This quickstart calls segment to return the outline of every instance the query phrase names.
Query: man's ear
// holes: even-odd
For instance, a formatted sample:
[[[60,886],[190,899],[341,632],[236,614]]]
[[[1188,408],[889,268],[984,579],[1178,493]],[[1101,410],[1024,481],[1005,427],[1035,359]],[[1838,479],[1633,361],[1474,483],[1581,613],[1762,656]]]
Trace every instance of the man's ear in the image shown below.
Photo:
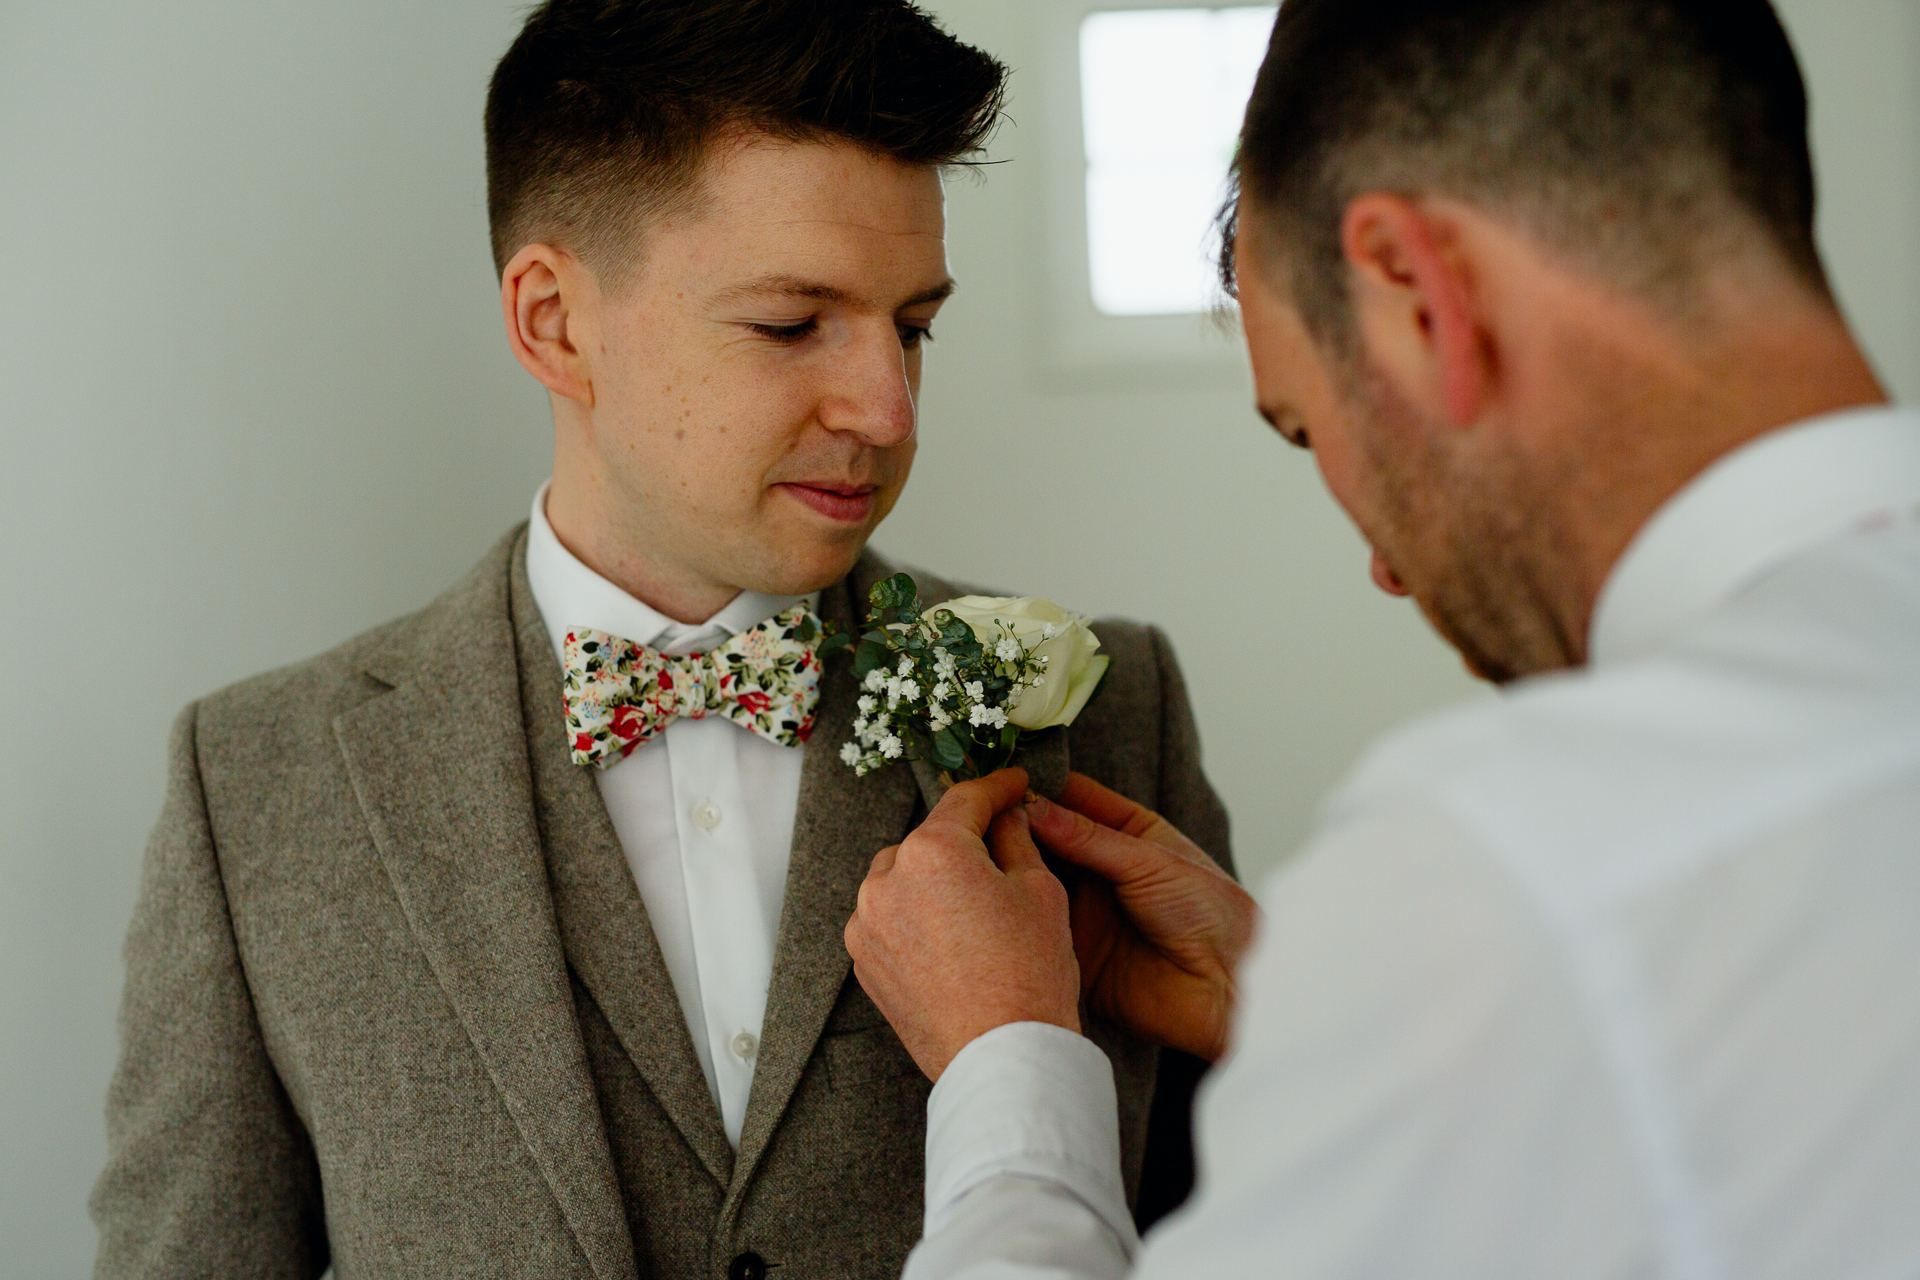
[[[522,366],[553,393],[592,408],[594,403],[592,372],[582,352],[586,348],[585,331],[591,326],[598,296],[592,276],[573,255],[545,244],[530,244],[521,248],[503,270],[501,301],[510,346]]]
[[[1355,319],[1371,362],[1419,405],[1462,427],[1481,417],[1493,372],[1488,334],[1477,308],[1471,267],[1456,226],[1445,214],[1397,195],[1372,192],[1352,200],[1342,222],[1342,246],[1351,276]]]

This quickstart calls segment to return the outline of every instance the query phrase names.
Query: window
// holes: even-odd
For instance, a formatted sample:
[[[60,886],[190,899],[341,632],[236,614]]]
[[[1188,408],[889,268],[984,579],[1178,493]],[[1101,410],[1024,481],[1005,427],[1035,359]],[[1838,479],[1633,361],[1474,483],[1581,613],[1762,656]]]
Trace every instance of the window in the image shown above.
[[[1116,317],[1206,312],[1215,298],[1212,231],[1240,123],[1278,10],[1267,6],[1220,9],[1105,10],[1086,15],[1079,32],[1082,134],[1086,166],[1086,231],[1091,299],[1099,312]]]
[[[1212,230],[1244,108],[1266,48],[1278,6],[1234,6],[1203,0],[1047,0],[1030,5],[1036,53],[1015,85],[1035,96],[1022,104],[1037,130],[1041,231],[1034,279],[1045,297],[1037,313],[1036,373],[1082,385],[1155,384],[1198,377],[1210,385],[1245,377],[1245,353],[1231,325],[1217,324],[1212,310],[1218,298]]]

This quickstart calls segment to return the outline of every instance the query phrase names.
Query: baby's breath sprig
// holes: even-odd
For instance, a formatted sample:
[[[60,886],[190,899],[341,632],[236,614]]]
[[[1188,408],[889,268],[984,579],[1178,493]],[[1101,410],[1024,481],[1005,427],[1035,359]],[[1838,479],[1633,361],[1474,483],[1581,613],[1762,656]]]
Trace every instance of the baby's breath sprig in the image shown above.
[[[1029,651],[1006,622],[995,622],[993,632],[982,636],[948,609],[923,607],[914,578],[902,572],[876,585],[869,594],[870,612],[855,655],[855,674],[862,682],[853,740],[842,746],[841,759],[861,775],[896,760],[928,760],[957,782],[983,776],[1005,766],[1013,757],[1022,729],[1009,721],[1010,710],[1026,692],[1045,683],[1049,658]],[[1043,636],[1051,640],[1055,629],[1049,624]]]

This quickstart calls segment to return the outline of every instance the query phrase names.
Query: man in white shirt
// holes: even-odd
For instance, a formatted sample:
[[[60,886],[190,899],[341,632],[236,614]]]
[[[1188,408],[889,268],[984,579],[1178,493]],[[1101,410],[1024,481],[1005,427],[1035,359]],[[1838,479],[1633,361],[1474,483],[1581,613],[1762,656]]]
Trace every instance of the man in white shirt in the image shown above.
[[[931,1076],[927,1220],[908,1277],[1854,1277],[1920,1275],[1920,426],[1886,400],[1830,297],[1814,251],[1803,90],[1785,37],[1765,0],[1399,0],[1288,0],[1247,114],[1233,261],[1263,414],[1293,443],[1311,448],[1328,484],[1373,544],[1376,581],[1413,599],[1504,697],[1432,718],[1379,744],[1329,802],[1307,850],[1262,888],[1263,917],[1164,820],[1083,780],[1059,804],[1027,803],[1016,772],[955,791],[911,839],[878,857],[847,935],[859,978]],[[1196,1197],[1141,1244],[1117,1191],[1112,1104],[1100,1051],[1076,1033],[1083,985],[1089,1004],[1160,1040],[1224,1058],[1201,1093]],[[1033,839],[1107,882],[1067,894],[1042,866]]]
[[[490,214],[509,345],[552,395],[556,464],[529,517],[441,600],[314,659],[210,695],[183,714],[128,946],[121,1059],[108,1105],[110,1156],[94,1197],[101,1276],[453,1278],[891,1276],[918,1237],[927,1082],[852,977],[841,934],[874,848],[901,839],[924,815],[938,777],[922,763],[858,775],[840,756],[861,713],[851,657],[819,653],[820,622],[856,632],[872,588],[895,571],[865,546],[900,494],[913,461],[923,343],[948,293],[941,167],[979,152],[997,119],[1005,69],[903,0],[552,0],[536,9],[496,72],[487,108]],[[1068,763],[1173,814],[1225,861],[1226,817],[1200,770],[1197,736],[1169,645],[1151,627],[1097,624],[1110,675],[1100,703],[1033,747],[1061,779]],[[1192,1067],[1164,1071],[1158,1047],[1116,1028],[1096,1030],[1118,1070],[1127,1194],[1145,1218],[1185,1195]],[[922,574],[928,604],[966,592]]]

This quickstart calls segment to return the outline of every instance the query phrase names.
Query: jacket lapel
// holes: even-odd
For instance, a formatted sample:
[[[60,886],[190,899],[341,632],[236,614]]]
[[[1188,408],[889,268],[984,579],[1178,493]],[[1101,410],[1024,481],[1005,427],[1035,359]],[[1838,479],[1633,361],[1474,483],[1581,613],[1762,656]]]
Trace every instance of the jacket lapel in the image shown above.
[[[760,1048],[729,1199],[730,1206],[744,1194],[805,1069],[852,967],[842,936],[874,854],[907,835],[919,806],[920,790],[912,771],[890,767],[860,778],[838,758],[839,745],[851,738],[859,692],[850,661],[843,655],[828,661],[815,728],[805,759],[791,857]],[[826,622],[857,634],[869,586],[890,571],[871,554],[864,556],[847,581],[823,593],[820,612]]]
[[[805,761],[789,871],[760,1051],[729,1197],[731,1208],[744,1194],[798,1084],[852,967],[842,936],[874,854],[909,835],[916,817],[932,808],[947,789],[935,768],[923,762],[857,777],[838,757],[838,746],[851,738],[859,692],[850,661],[844,657],[828,662],[815,730]],[[823,620],[856,636],[866,615],[868,590],[895,569],[869,551],[844,582],[822,595]],[[1066,733],[1050,730],[1024,745],[1019,759],[1042,790],[1055,795],[1064,784],[1068,766]],[[918,582],[929,605],[961,593],[951,584],[924,576]]]
[[[523,557],[512,564],[512,609],[519,654],[520,682],[538,818],[552,878],[553,894],[564,951],[662,1108],[722,1189],[731,1181],[734,1158],[655,934],[591,772],[572,761],[563,727],[561,673],[526,577]]]
[[[508,599],[509,565],[521,555],[519,531],[505,539],[462,584],[399,629],[367,670],[392,689],[336,719],[335,729],[357,797],[409,923],[545,1179],[579,1247],[598,1280],[634,1280],[636,1265],[619,1189],[575,1016],[534,812]]]
[[[1030,735],[1021,741],[1010,763],[1028,772],[1030,789],[1050,798],[1057,798],[1064,790],[1071,766],[1067,736],[1063,729],[1056,728]],[[910,765],[924,804],[929,812],[951,788],[934,764],[917,759]]]

